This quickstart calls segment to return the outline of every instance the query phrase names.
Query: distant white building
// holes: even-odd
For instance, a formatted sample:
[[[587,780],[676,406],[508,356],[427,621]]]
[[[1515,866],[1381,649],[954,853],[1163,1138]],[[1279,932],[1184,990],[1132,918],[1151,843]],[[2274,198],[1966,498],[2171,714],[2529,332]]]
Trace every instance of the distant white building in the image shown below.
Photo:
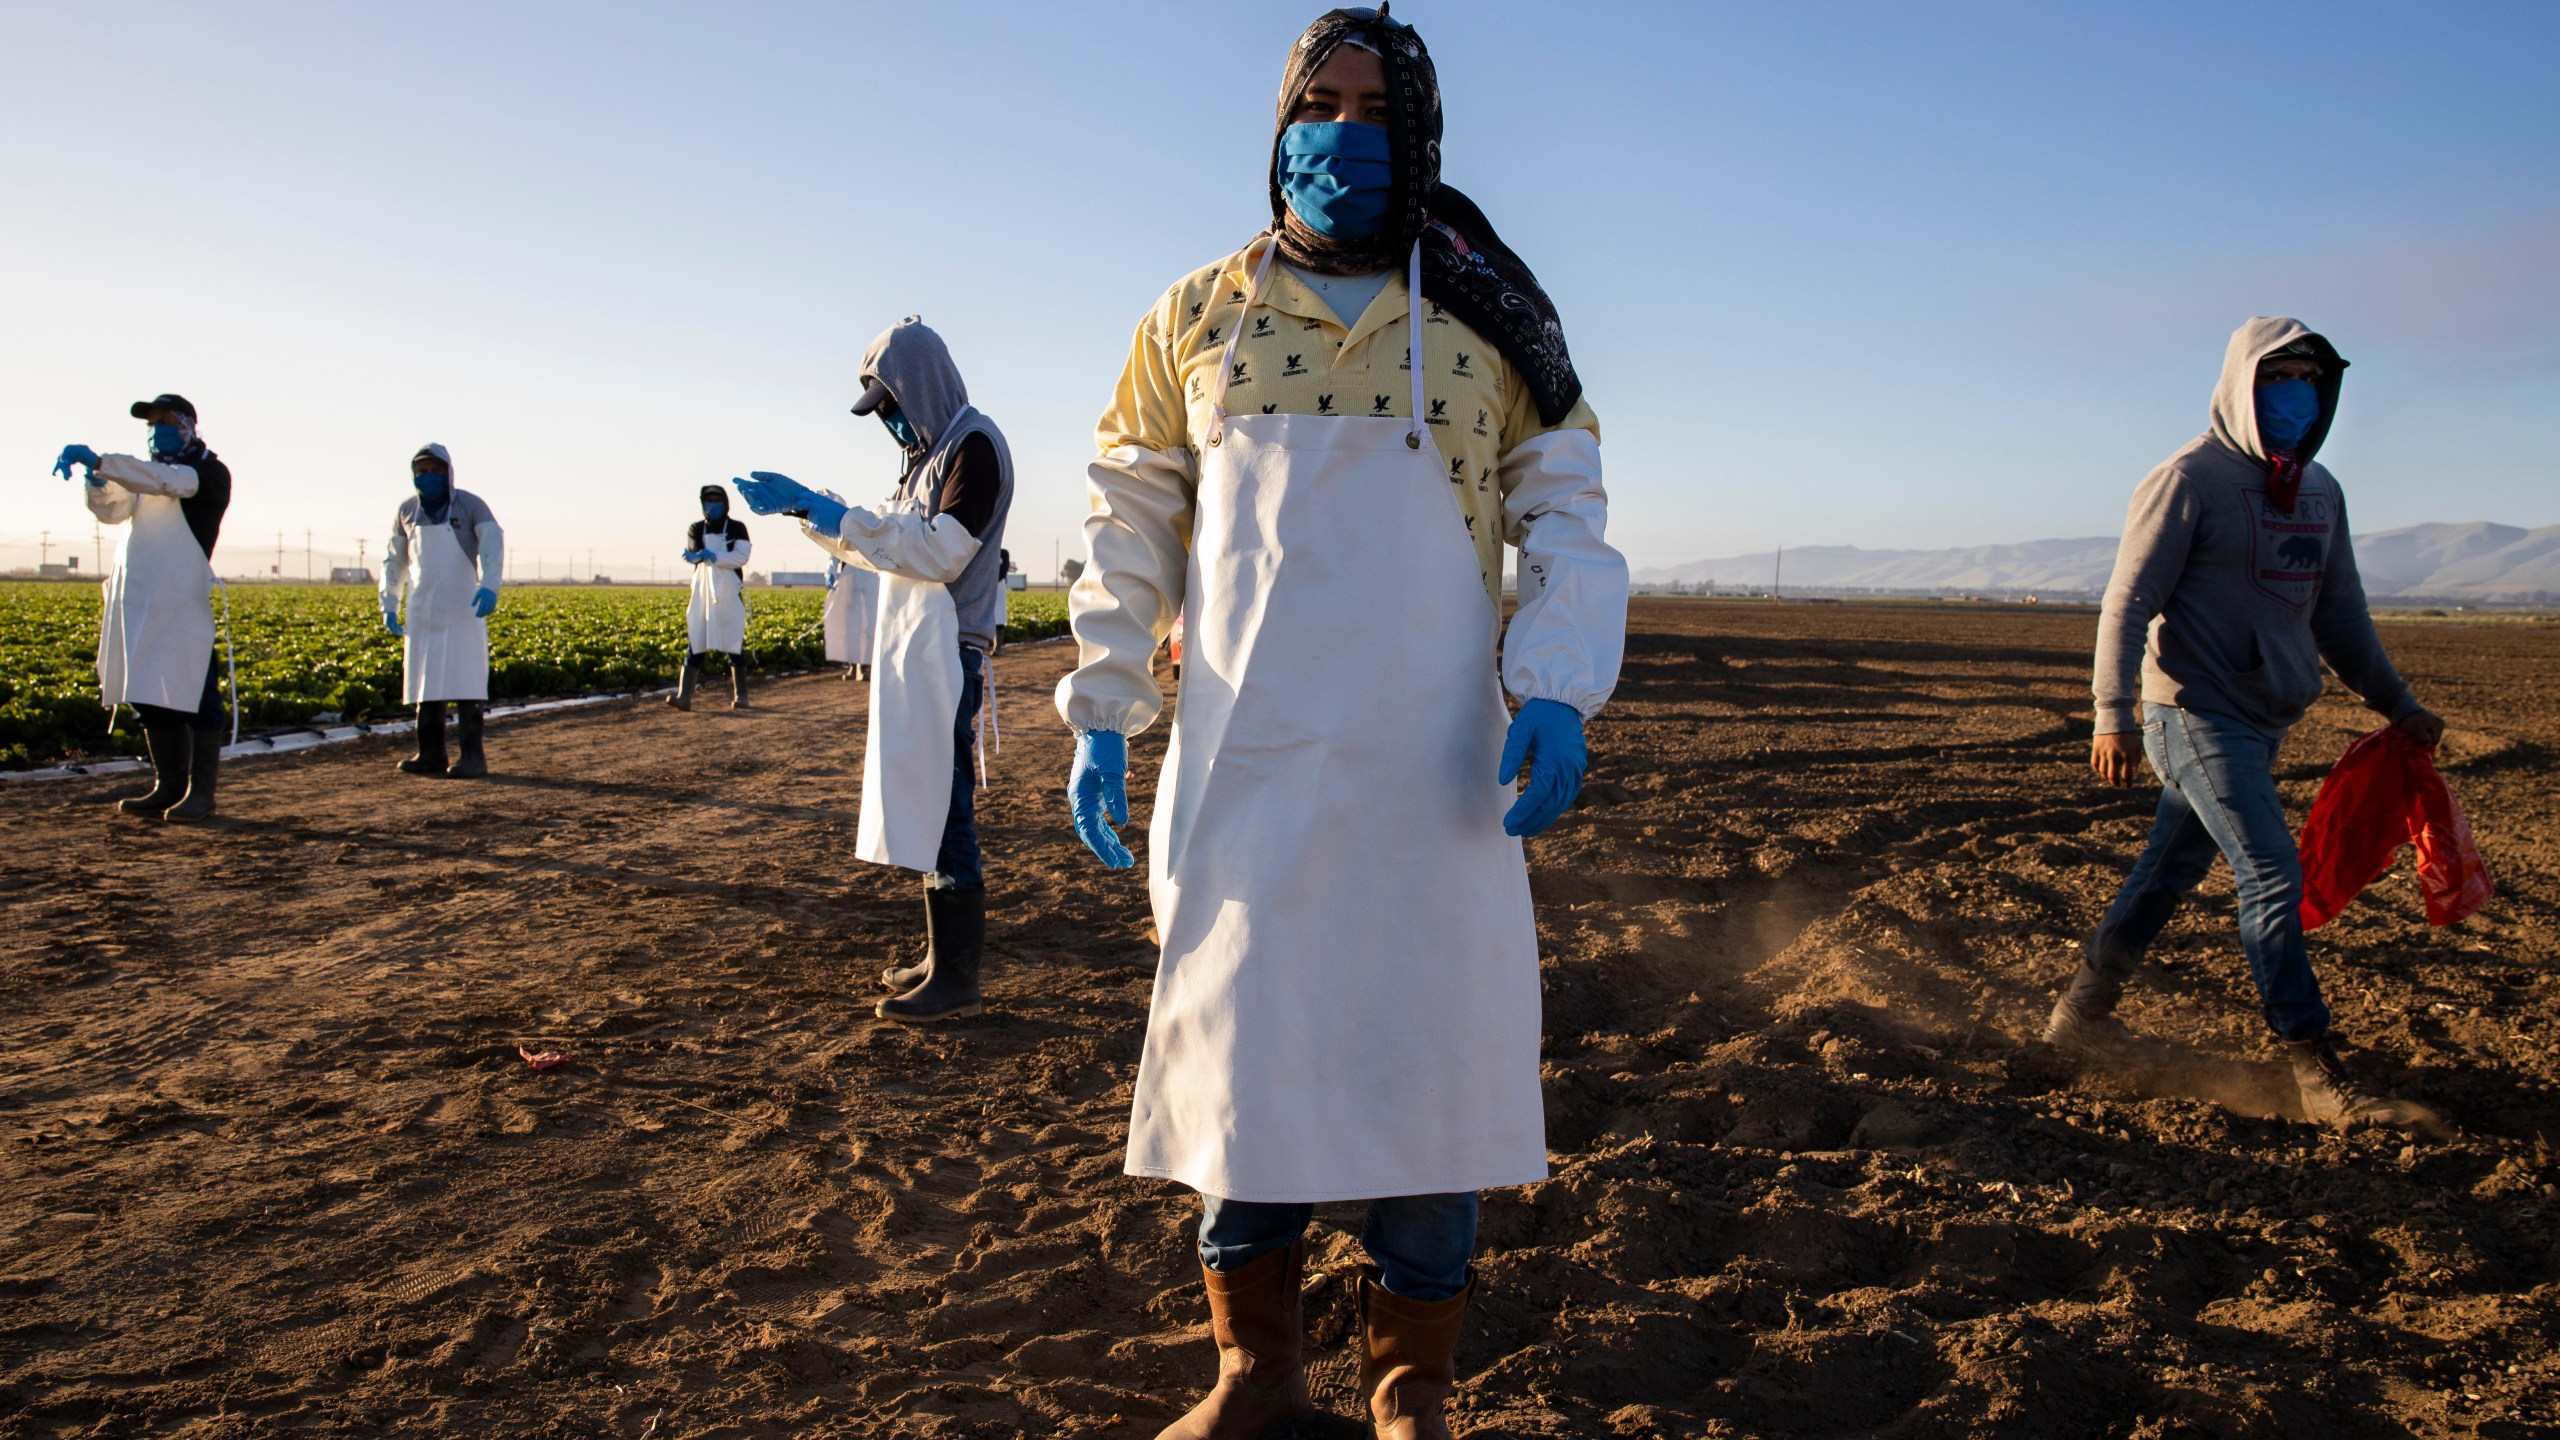
[[[368,568],[361,566],[333,566],[329,573],[329,584],[375,585],[375,576]]]
[[[768,583],[775,588],[799,587],[825,588],[827,581],[825,571],[809,572],[772,572]]]

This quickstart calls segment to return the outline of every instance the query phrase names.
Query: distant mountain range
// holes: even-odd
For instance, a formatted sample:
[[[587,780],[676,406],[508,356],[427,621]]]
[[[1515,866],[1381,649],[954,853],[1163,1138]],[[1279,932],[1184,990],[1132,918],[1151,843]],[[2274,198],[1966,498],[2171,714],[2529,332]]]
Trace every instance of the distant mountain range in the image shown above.
[[[2096,598],[2112,572],[2117,540],[2111,536],[1933,550],[1872,550],[1849,546],[1790,547],[1780,556],[1766,552],[1639,570],[1632,576],[1637,588],[1765,592],[1775,572],[1785,593],[1964,594],[2035,594],[2042,598]],[[2482,522],[2465,524],[2428,524],[2356,536],[2356,554],[2369,596],[2390,598],[2519,603],[2560,603],[2560,524],[2532,530]]]

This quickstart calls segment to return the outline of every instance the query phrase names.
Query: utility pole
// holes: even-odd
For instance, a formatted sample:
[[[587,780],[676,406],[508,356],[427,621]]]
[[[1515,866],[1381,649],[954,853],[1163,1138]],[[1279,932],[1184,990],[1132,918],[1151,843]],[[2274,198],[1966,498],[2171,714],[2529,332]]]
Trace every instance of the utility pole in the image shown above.
[[[1053,537],[1053,576],[1057,577],[1059,583],[1063,584],[1062,561],[1062,540],[1057,537]]]
[[[588,547],[587,554],[588,583],[593,584],[595,573],[592,548]]]
[[[93,567],[99,571],[103,572],[103,552],[102,523],[93,519]]]
[[[49,544],[50,530],[45,530],[40,533],[40,571],[49,561]]]
[[[281,576],[281,567],[284,544],[284,532],[280,530],[276,534],[276,559],[271,571],[271,578],[280,582]]]
[[[1773,565],[1773,575],[1772,596],[1773,600],[1782,598],[1781,584],[1783,561],[1783,545],[1776,549]]]
[[[312,529],[306,528],[306,583],[310,583],[313,578],[313,570]]]

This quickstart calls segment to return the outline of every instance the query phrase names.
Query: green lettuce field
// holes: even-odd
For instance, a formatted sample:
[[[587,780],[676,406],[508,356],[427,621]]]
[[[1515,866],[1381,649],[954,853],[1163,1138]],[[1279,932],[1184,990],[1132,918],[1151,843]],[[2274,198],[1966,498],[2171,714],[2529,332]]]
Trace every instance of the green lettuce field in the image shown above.
[[[348,720],[380,719],[398,710],[401,643],[382,629],[374,591],[361,586],[236,584],[227,592],[244,730],[304,723],[331,711]],[[671,587],[510,586],[491,622],[492,698],[527,699],[671,684],[684,650],[684,590]],[[0,581],[0,768],[112,753],[137,753],[140,741],[128,710],[111,731],[93,670],[101,599],[95,585]],[[810,589],[750,590],[748,645],[760,667],[786,669],[820,665],[822,592]],[[1065,631],[1064,594],[1044,591],[1014,594],[1005,638],[1013,642]]]

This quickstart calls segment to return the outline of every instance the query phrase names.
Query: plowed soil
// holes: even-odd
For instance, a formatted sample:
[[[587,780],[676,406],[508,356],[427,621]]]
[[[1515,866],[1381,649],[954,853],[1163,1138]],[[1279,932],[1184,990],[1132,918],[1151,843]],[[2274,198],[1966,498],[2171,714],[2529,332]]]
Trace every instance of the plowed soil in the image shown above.
[[[852,862],[863,695],[831,676],[776,681],[747,712],[629,703],[493,726],[493,778],[477,784],[396,776],[392,740],[230,766],[219,821],[193,829],[118,819],[106,779],[0,787],[0,1436],[1151,1436],[1213,1373],[1183,1191],[1118,1173],[1153,964],[1142,879],[1091,864],[1062,823],[1068,741],[1045,699],[1071,652],[1052,644],[999,658],[1005,742],[983,800],[992,885],[991,1014],[924,1032],[874,1021],[875,972],[920,944],[916,877]],[[2458,1134],[2333,1136],[2298,1122],[2237,953],[2227,876],[2175,921],[2126,1009],[2168,1057],[2136,1075],[2080,1073],[2031,1037],[2144,831],[2151,797],[2086,779],[2088,614],[2027,609],[1664,601],[1639,604],[1620,699],[1594,726],[1587,802],[1531,847],[1546,959],[1549,1182],[1489,1197],[1456,1428],[1481,1436],[2530,1436],[2560,1428],[2560,977],[2560,626],[2387,625],[2396,657],[2453,726],[2442,757],[2501,887],[2481,916],[2431,931],[2405,868],[2313,940],[2341,1024],[2380,1079],[2442,1111]],[[1310,1316],[1320,1398],[1348,1416],[1355,1206],[1320,1211]],[[2295,733],[2280,777],[2297,814],[2365,715],[2333,695]],[[520,1049],[572,1057],[537,1074]]]

